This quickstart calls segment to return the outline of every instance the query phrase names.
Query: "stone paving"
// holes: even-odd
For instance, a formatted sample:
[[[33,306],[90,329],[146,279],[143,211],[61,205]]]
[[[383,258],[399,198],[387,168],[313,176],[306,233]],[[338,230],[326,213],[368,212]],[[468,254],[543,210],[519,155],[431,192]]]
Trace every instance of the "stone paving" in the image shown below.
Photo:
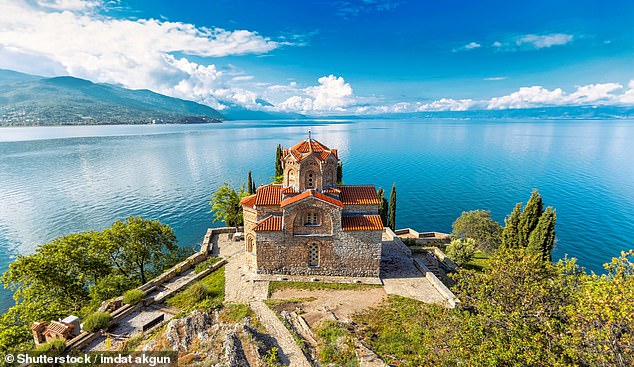
[[[412,258],[403,253],[396,244],[391,241],[384,241],[382,250],[381,271],[381,278],[384,284],[384,288],[387,293],[414,299],[427,303],[434,303],[443,305],[447,305],[447,301],[432,284],[414,265]]]

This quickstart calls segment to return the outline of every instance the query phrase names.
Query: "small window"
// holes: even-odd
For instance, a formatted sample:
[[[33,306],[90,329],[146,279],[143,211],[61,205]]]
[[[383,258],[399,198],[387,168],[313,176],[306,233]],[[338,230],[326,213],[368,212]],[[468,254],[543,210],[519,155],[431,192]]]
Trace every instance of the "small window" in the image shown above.
[[[306,216],[305,225],[308,226],[317,226],[319,225],[319,221],[318,214],[315,212],[309,212]]]
[[[309,246],[308,253],[308,262],[309,267],[318,267],[319,265],[319,249],[317,244],[312,244]]]
[[[311,173],[309,173],[307,179],[307,187],[312,188],[313,186],[313,174]]]

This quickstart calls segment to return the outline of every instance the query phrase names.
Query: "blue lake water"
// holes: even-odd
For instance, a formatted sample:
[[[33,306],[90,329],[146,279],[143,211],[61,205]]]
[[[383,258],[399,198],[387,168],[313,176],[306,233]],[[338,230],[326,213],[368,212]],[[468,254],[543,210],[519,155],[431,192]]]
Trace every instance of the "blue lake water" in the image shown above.
[[[274,167],[275,148],[278,143],[288,146],[306,138],[308,128],[312,129],[314,138],[333,148],[338,148],[344,165],[344,183],[371,183],[389,189],[394,181],[398,189],[397,227],[412,227],[418,230],[450,231],[452,222],[463,210],[488,209],[500,223],[517,202],[527,200],[533,187],[539,188],[546,204],[557,208],[557,242],[553,257],[574,256],[589,270],[600,272],[604,263],[624,249],[633,248],[634,218],[634,121],[546,121],[364,120],[357,121],[242,121],[203,125],[167,125],[24,128],[0,128],[0,271],[4,272],[18,253],[30,253],[38,244],[67,233],[107,227],[114,221],[133,214],[160,220],[173,227],[182,246],[198,246],[211,223],[209,198],[214,189],[226,181],[235,185],[245,183],[249,168],[257,184],[269,183]],[[0,313],[13,303],[10,293],[3,289],[0,294]]]

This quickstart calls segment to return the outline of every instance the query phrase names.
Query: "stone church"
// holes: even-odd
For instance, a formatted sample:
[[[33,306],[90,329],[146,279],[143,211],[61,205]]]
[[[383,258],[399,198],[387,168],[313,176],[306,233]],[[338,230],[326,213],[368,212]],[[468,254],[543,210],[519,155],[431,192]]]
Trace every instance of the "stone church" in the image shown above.
[[[338,152],[311,138],[309,131],[308,139],[284,150],[282,155],[283,179],[282,184],[269,184],[258,188],[256,194],[243,198],[241,202],[244,214],[245,250],[248,264],[260,274],[310,275],[364,277],[378,277],[380,269],[381,245],[383,226],[378,210],[380,203],[374,185],[337,185]]]

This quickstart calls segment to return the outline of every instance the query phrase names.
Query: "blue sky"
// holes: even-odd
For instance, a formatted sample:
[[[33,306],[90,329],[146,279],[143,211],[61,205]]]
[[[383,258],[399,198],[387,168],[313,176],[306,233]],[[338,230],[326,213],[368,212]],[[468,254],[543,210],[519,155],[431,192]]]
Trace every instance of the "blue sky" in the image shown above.
[[[232,104],[254,109],[296,112],[318,115],[349,113],[402,112],[440,110],[496,109],[561,105],[597,104],[634,105],[634,1],[439,1],[282,1],[272,2],[237,0],[201,1],[17,0],[0,5],[0,49],[0,67],[44,75],[71,75],[101,82],[120,84],[130,88],[145,88],[177,97],[195,100],[220,109]]]

